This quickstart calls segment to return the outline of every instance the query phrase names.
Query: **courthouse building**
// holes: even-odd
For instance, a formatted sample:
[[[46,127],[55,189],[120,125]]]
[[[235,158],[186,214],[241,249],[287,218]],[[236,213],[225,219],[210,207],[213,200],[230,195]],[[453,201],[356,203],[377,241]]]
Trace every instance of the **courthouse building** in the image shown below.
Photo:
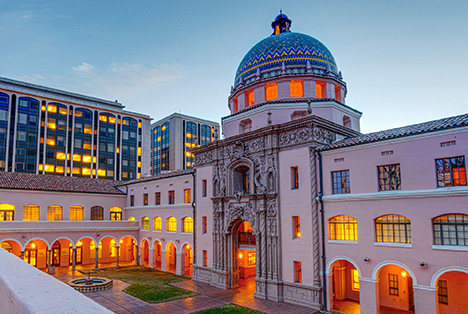
[[[273,33],[249,50],[238,67],[228,101],[230,114],[222,119],[224,139],[217,139],[217,123],[177,114],[167,117],[151,125],[149,116],[124,111],[120,104],[6,79],[0,79],[0,156],[0,240],[0,246],[40,269],[117,266],[137,264],[186,276],[222,289],[252,286],[254,297],[303,305],[311,308],[339,311],[344,308],[360,308],[361,313],[378,313],[382,310],[422,313],[468,313],[468,190],[466,176],[466,156],[468,152],[468,114],[367,134],[360,134],[361,113],[346,103],[347,86],[332,54],[326,46],[313,37],[291,31],[291,20],[281,12],[272,23]]]

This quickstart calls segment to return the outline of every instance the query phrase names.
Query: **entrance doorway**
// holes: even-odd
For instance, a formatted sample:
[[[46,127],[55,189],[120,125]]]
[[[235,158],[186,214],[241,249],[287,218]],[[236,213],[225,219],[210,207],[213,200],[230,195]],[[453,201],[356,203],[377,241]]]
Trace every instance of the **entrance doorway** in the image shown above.
[[[192,277],[193,261],[193,253],[192,249],[189,244],[185,244],[187,245],[184,245],[184,276],[188,277]]]
[[[257,261],[256,243],[256,239],[253,233],[253,229],[248,221],[239,221],[234,227],[232,233],[232,257],[231,270],[232,268],[231,277],[231,288],[241,287],[253,293],[255,292],[255,281]]]
[[[51,265],[54,266],[60,266],[60,254],[61,256],[60,249],[60,244],[57,240],[52,246],[52,248],[51,255],[52,253],[51,260]]]
[[[381,268],[378,275],[379,281],[379,296],[380,307],[395,311],[397,310],[410,311],[414,311],[415,309],[414,303],[413,280],[411,276],[407,270],[400,266],[391,264],[393,265],[387,265]]]
[[[330,306],[333,310],[340,311],[351,308],[354,309],[359,310],[360,306],[360,293],[359,272],[353,264],[346,260],[339,260],[333,263],[330,270],[332,274],[330,282],[331,289],[330,302]]]

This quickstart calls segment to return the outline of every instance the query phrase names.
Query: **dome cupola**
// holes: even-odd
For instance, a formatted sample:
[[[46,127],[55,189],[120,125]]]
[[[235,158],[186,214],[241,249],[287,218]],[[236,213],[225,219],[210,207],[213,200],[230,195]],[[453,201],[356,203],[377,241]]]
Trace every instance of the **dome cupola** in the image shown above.
[[[282,13],[282,10],[280,10],[280,13],[271,24],[274,31],[272,35],[277,35],[281,33],[285,33],[290,32],[290,27],[292,22],[286,15]]]

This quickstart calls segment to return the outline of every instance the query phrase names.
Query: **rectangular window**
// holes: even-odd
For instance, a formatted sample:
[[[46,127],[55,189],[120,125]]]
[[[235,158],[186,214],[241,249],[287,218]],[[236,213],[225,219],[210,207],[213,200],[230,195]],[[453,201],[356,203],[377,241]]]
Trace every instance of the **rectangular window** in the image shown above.
[[[161,205],[161,194],[160,192],[156,192],[155,195],[155,205]]]
[[[103,208],[99,206],[95,206],[91,208],[91,220],[103,220]]]
[[[355,269],[353,269],[352,272],[352,290],[357,291],[359,291],[359,274],[357,270]]]
[[[265,99],[266,101],[276,99],[278,98],[278,90],[277,83],[275,82],[271,83],[269,83],[265,84]]]
[[[298,216],[293,216],[293,239],[302,237],[301,236],[300,219],[300,217]]]
[[[349,170],[342,170],[344,171],[340,171],[332,172],[332,174],[333,194],[337,194],[350,193],[350,185],[349,174]]]
[[[130,195],[130,206],[134,206],[134,195]]]
[[[316,86],[316,98],[326,98],[326,82],[322,81],[316,81],[315,88]]]
[[[202,180],[202,197],[206,197],[207,195],[207,180]]]
[[[245,101],[247,106],[250,106],[254,104],[255,102],[254,94],[254,90],[252,89],[245,92]]]
[[[184,189],[184,203],[187,204],[191,203],[191,189]]]
[[[203,250],[203,266],[207,267],[205,266],[207,266],[207,251],[205,250]]]
[[[335,86],[335,100],[338,100],[336,101],[341,102],[341,87],[336,85]]]
[[[290,96],[293,97],[303,97],[304,93],[303,92],[303,80],[291,80],[290,85]]]
[[[440,159],[436,159],[436,167],[437,175],[438,187],[455,186],[467,185],[465,159],[464,155],[459,157],[446,158]]]
[[[297,261],[294,261],[294,282],[301,283],[302,281],[302,271],[301,262]]]
[[[400,164],[394,164],[392,165],[378,166],[379,187],[379,191],[396,190],[401,190],[401,181],[400,168]]]
[[[202,219],[202,233],[205,234],[207,233],[207,216],[203,216]]]
[[[295,167],[291,167],[291,189],[298,189],[299,185],[298,176],[298,168],[297,166]]]
[[[390,274],[388,275],[389,285],[389,295],[393,295],[397,296],[399,295],[398,276],[399,275],[394,274]]]
[[[447,281],[445,280],[438,280],[438,302],[444,304],[448,304],[448,296]]]
[[[236,98],[234,98],[232,102],[233,107],[230,109],[232,109],[232,113],[237,113],[238,109],[238,99]]]
[[[146,193],[144,194],[143,195],[143,205],[147,206],[148,204],[148,194]]]
[[[169,204],[175,204],[175,191],[171,190],[173,191],[169,191],[168,194],[169,200]]]

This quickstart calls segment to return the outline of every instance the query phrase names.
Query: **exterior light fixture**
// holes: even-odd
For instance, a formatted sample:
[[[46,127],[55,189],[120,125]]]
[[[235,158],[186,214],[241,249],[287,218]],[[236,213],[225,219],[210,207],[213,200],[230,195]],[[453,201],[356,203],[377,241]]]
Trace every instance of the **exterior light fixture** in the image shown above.
[[[404,279],[407,275],[406,271],[401,271],[401,274]]]
[[[243,254],[241,253],[239,253],[239,258],[242,258],[243,256]]]
[[[26,236],[26,234],[24,232],[22,235],[22,238],[25,238]]]
[[[297,235],[298,238],[302,237],[301,236],[301,232],[298,232]]]
[[[427,264],[425,261],[421,261],[420,263],[420,267],[423,268],[427,268],[428,265]]]
[[[365,257],[364,259],[364,263],[365,261],[366,263],[370,261],[370,258],[369,257]]]

